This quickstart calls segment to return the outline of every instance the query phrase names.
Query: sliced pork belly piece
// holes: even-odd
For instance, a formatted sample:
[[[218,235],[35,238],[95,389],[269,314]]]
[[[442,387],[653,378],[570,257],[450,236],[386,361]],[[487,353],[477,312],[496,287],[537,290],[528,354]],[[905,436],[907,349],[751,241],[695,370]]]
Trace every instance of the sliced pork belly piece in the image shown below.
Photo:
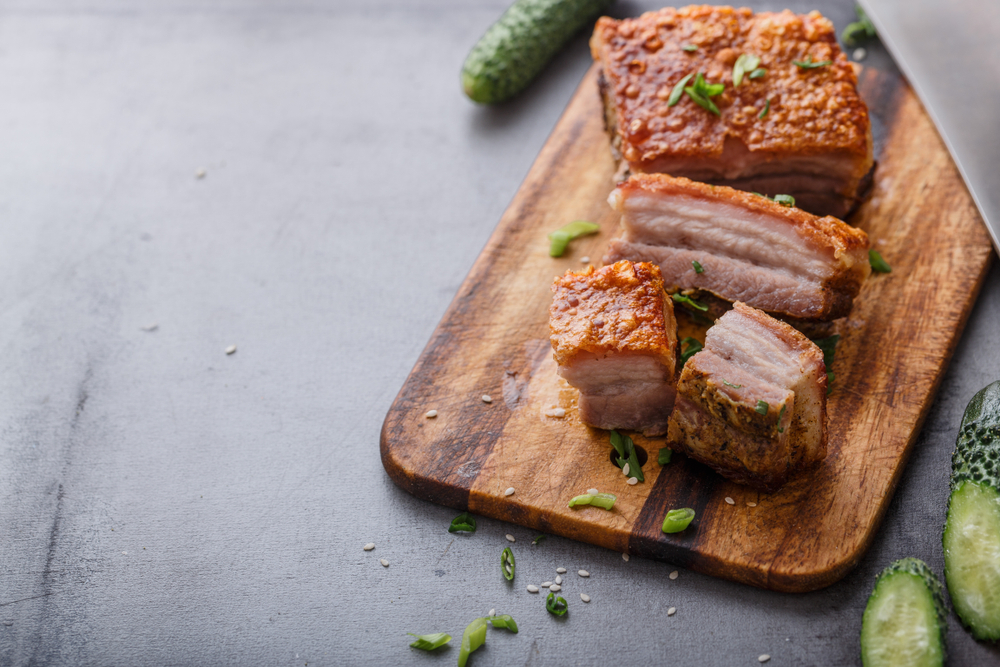
[[[827,321],[847,315],[863,282],[871,271],[868,259],[869,242],[866,233],[832,217],[820,218],[794,207],[787,207],[763,197],[722,186],[713,186],[659,174],[641,174],[630,177],[613,191],[608,201],[621,215],[623,234],[610,245],[604,262],[625,259],[655,263],[660,266],[667,291],[703,290],[729,301],[740,301],[771,313],[802,320]],[[703,269],[698,273],[694,261]]]
[[[738,303],[707,331],[705,347],[686,362],[679,379],[675,407],[669,423],[668,445],[706,464],[733,481],[768,492],[776,491],[794,472],[826,458],[825,424],[827,379],[822,352],[814,343],[790,326],[744,304]]]
[[[817,12],[799,16],[789,11],[754,14],[750,9],[704,6],[664,9],[621,21],[605,17],[597,22],[591,41],[592,55],[602,68],[599,83],[604,102],[606,125],[612,137],[612,151],[634,173],[665,173],[772,195],[789,193],[805,209],[821,215],[844,216],[855,205],[862,181],[873,167],[873,147],[868,110],[857,91],[857,75],[838,45],[833,24]],[[720,115],[698,106],[690,96],[684,94],[674,106],[669,105],[671,91],[685,76],[701,72],[708,84],[724,84],[724,92],[711,98]],[[739,86],[733,86],[734,63],[742,55],[758,57],[764,76],[744,76]],[[799,67],[796,63],[829,63],[814,67]]]
[[[578,274],[570,271],[555,280],[552,289],[554,296],[550,309],[551,341],[560,376],[580,391],[579,407],[581,421],[596,428],[638,430],[649,436],[664,434],[675,397],[676,327],[671,299],[665,293],[659,269],[655,265],[621,261],[597,270],[592,267]]]

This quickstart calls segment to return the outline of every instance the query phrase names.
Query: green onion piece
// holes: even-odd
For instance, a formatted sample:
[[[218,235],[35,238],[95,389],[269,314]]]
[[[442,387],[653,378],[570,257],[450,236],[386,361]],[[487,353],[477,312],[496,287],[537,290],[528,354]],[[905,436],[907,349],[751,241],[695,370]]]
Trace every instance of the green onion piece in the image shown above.
[[[764,198],[769,199],[769,197],[758,192],[752,191],[750,193]]]
[[[828,60],[813,62],[812,57],[808,55],[805,61],[792,60],[793,64],[802,69],[813,69],[827,66],[832,64],[832,60]]]
[[[856,42],[855,40],[860,37],[867,38],[871,38],[876,36],[876,30],[873,24],[864,11],[860,6],[856,5],[855,10],[858,17],[859,21],[848,24],[845,28],[841,35],[841,39],[845,44],[853,46]]]
[[[878,273],[890,273],[892,270],[888,263],[884,260],[879,252],[875,250],[869,250],[869,259],[872,270]]]
[[[511,549],[508,547],[501,552],[501,564],[502,572],[506,580],[511,581],[514,579],[515,569],[515,560]]]
[[[413,633],[406,633],[418,639],[410,644],[410,647],[428,651],[434,650],[447,643],[451,640],[451,636],[445,633],[439,633],[423,635],[417,635]]]
[[[722,115],[717,107],[709,98],[720,94],[724,91],[724,84],[708,84],[705,80],[702,73],[699,72],[696,76],[693,85],[685,87],[684,90],[694,102],[703,108],[717,115]]]
[[[697,260],[693,260],[692,265],[696,273],[696,274],[700,274],[704,272],[704,270],[702,266]]]
[[[781,194],[777,194],[773,197],[773,201],[783,206],[788,207],[795,207],[795,199],[790,195]]]
[[[459,532],[475,533],[477,525],[475,520],[468,512],[464,512],[453,519],[449,527],[448,532],[452,533]]]
[[[769,405],[768,403],[762,400],[758,400],[755,410],[758,414],[765,415],[768,413]]]
[[[676,302],[689,307],[702,311],[707,311],[709,307],[696,301],[685,295],[678,293],[674,293],[671,298]]]
[[[832,370],[832,366],[835,356],[835,349],[840,336],[836,334],[829,337],[820,339],[814,339],[812,342],[818,346],[822,350],[824,357],[824,363],[827,371],[828,387],[827,394],[830,394],[832,390],[832,384],[835,378],[835,375]]]
[[[532,542],[533,546],[538,544],[546,538],[546,535],[542,534],[535,537]]]
[[[615,465],[622,469],[627,462],[630,468],[629,475],[632,477],[636,477],[638,481],[644,481],[644,476],[635,450],[633,441],[627,436],[622,436],[613,429],[610,433],[611,444],[619,455]]]
[[[558,616],[562,616],[566,614],[568,610],[568,605],[565,599],[561,597],[556,597],[554,593],[550,593],[546,600],[546,609],[551,613]]]
[[[518,633],[518,626],[514,620],[510,615],[504,614],[504,615],[489,617],[489,620],[494,628],[505,628],[509,630],[513,633]]]
[[[458,660],[458,667],[465,667],[470,653],[482,646],[486,639],[487,622],[487,618],[477,618],[468,625],[463,633]]]
[[[612,494],[601,493],[597,494],[585,494],[574,497],[567,505],[571,508],[577,506],[590,505],[602,508],[606,510],[612,509],[617,498]]]
[[[778,416],[778,420],[777,421],[779,425],[777,430],[780,434],[784,432],[784,428],[780,426],[780,423],[787,408],[787,404],[783,404]]]
[[[742,54],[737,59],[734,65],[733,72],[733,83],[736,88],[741,84],[744,74],[755,70],[760,63],[760,57],[747,54]]]
[[[758,67],[751,72],[748,76],[751,79],[756,79],[764,77],[767,73],[767,69]]]
[[[663,521],[662,528],[662,533],[676,533],[685,530],[689,525],[695,516],[694,510],[689,508],[682,508],[668,511]]]
[[[693,52],[698,50],[698,45],[689,44],[684,46],[681,49],[687,52]]]
[[[681,342],[682,349],[681,356],[682,366],[695,354],[703,349],[703,344],[696,339],[691,337],[686,337]]]
[[[599,225],[591,222],[581,220],[577,220],[570,223],[555,231],[547,235],[550,241],[550,248],[549,253],[551,257],[559,257],[563,255],[570,241],[578,237],[595,233],[600,229]]]
[[[679,102],[685,87],[694,74],[690,73],[681,79],[674,87],[668,99],[668,106],[671,107],[675,105]]]
[[[758,116],[759,119],[763,119],[769,112],[770,106],[770,100],[767,98],[764,109],[762,110]],[[759,194],[758,192],[753,194]],[[762,196],[764,195],[759,195]]]
[[[658,464],[662,466],[670,463],[672,454],[672,449],[665,447],[659,449],[658,456]]]
[[[589,505],[593,499],[593,494],[584,494],[573,497],[569,502],[567,507],[572,508],[576,506]]]
[[[723,384],[730,387],[737,388],[742,388],[743,385],[739,385],[731,383],[724,379],[723,380]]]

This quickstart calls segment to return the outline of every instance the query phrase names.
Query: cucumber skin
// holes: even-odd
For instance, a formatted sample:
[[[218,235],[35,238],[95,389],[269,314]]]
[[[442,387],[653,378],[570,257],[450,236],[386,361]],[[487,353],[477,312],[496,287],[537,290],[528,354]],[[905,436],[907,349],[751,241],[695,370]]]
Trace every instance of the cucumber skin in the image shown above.
[[[942,652],[942,662],[946,661],[947,610],[943,593],[943,587],[940,581],[929,568],[924,561],[912,557],[897,560],[884,569],[878,576],[867,604],[865,614],[867,615],[868,609],[878,590],[879,583],[887,576],[901,572],[918,576],[931,593],[933,599],[939,634],[939,640]],[[862,620],[862,635],[864,632],[864,620]],[[864,654],[862,654],[862,662],[864,662]]]
[[[606,11],[613,0],[517,0],[487,31],[469,53],[462,70],[462,82],[465,93],[474,101],[486,104],[495,104],[509,99],[524,89],[577,31]]]
[[[1000,380],[980,390],[972,399],[966,408],[960,427],[955,450],[952,457],[952,471],[946,521],[942,537],[943,548],[951,516],[951,501],[955,493],[963,483],[970,482],[991,487],[1000,494]],[[959,615],[962,625],[971,630],[974,638],[978,640],[999,640],[1000,636],[986,635],[973,628]],[[945,547],[945,578],[947,584],[950,556],[949,551]]]

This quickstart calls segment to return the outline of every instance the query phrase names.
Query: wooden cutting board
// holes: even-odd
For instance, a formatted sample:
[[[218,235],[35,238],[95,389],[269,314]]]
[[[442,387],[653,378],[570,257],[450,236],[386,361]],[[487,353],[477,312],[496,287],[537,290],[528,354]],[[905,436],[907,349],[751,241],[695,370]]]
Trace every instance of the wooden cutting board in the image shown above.
[[[645,482],[631,487],[610,460],[608,433],[584,426],[577,418],[577,392],[557,377],[547,337],[551,279],[569,269],[582,269],[585,255],[598,265],[608,242],[617,232],[617,220],[606,202],[615,169],[604,129],[595,69],[590,69],[387,414],[381,436],[381,456],[386,471],[399,486],[426,500],[642,557],[663,560],[701,572],[765,588],[799,592],[825,587],[843,577],[866,552],[894,491],[990,263],[991,246],[975,207],[930,120],[907,84],[896,76],[867,69],[860,75],[860,89],[871,110],[877,165],[873,192],[849,222],[863,228],[892,267],[892,274],[875,274],[866,282],[850,316],[837,324],[841,337],[833,366],[836,378],[828,406],[829,453],[824,463],[769,496],[729,482],[703,466],[677,454],[662,468],[655,460],[664,440],[632,436],[646,453]],[[601,223],[601,233],[574,241],[564,258],[549,258],[547,233],[577,218]],[[613,511],[567,508],[567,501],[591,487],[619,496]],[[666,536],[659,528],[668,508],[692,507],[698,515],[686,532]],[[555,405],[567,410],[563,420],[544,416]]]

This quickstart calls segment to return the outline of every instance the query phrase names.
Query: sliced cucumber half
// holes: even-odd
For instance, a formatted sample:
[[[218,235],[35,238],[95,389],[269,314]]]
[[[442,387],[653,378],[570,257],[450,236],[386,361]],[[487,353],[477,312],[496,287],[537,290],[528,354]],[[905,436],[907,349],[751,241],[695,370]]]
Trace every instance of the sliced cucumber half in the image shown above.
[[[976,639],[1000,640],[1000,494],[990,486],[966,480],[952,493],[943,538],[946,580],[956,613]]]

